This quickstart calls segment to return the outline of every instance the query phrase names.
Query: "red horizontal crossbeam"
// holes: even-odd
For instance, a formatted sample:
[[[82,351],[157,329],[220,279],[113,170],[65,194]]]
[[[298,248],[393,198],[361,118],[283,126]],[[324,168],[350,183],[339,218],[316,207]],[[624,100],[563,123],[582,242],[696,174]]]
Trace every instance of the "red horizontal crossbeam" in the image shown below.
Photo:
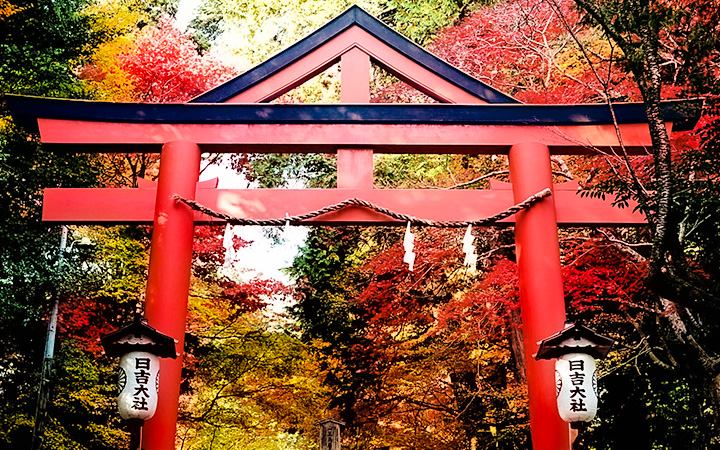
[[[271,219],[308,213],[353,198],[362,199],[395,212],[435,221],[468,221],[481,219],[501,212],[514,204],[511,190],[500,184],[498,189],[482,190],[428,190],[335,189],[309,190],[254,189],[245,190],[197,189],[196,201],[206,207],[238,218]],[[84,189],[54,188],[45,190],[43,220],[64,223],[128,223],[151,224],[153,219],[156,189],[128,189],[122,188]],[[622,225],[641,225],[646,223],[644,216],[628,208],[620,209],[610,205],[612,198],[604,200],[580,197],[577,193],[577,184],[556,185],[554,192],[558,223],[563,226]],[[365,225],[396,225],[402,223],[366,208],[351,206],[302,223],[308,225],[342,224]],[[196,223],[224,223],[221,220],[196,213]],[[516,219],[512,216],[500,223],[511,225]]]
[[[68,144],[75,152],[100,148],[104,151],[158,151],[168,141],[187,141],[197,143],[204,152],[333,152],[338,148],[371,148],[377,153],[429,153],[496,154],[507,153],[511,145],[519,141],[531,141],[547,145],[553,154],[587,154],[596,151],[619,151],[617,133],[614,125],[560,125],[554,126],[520,125],[374,124],[166,124],[92,122],[40,118],[38,123],[42,141],[47,144]],[[651,142],[647,124],[625,124],[619,125],[626,150],[632,153],[645,153]]]

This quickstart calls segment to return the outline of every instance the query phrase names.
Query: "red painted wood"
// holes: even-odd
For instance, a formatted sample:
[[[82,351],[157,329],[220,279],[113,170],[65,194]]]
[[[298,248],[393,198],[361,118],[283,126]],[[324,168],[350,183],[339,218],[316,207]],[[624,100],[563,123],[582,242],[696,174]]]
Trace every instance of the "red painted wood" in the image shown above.
[[[386,70],[425,94],[441,102],[452,103],[466,103],[471,104],[486,103],[485,101],[447,81],[421,66],[411,59],[399,53],[358,27],[352,27],[346,33],[358,47],[367,53],[374,62]]]
[[[370,190],[373,186],[373,151],[370,149],[338,149],[337,154],[337,187],[341,189],[365,189]]]
[[[537,342],[561,330],[565,321],[565,310],[555,210],[556,200],[552,195],[517,215],[515,228],[516,248],[520,293],[520,305],[525,352],[533,450],[569,450],[569,425],[560,418],[557,409],[555,391],[554,361],[536,361],[533,357],[537,350]],[[547,147],[537,143],[515,144],[508,155],[514,200],[519,201],[536,192],[552,185],[550,153]]]
[[[43,144],[72,144],[73,151],[89,151],[95,149],[107,152],[157,152],[164,143],[174,140],[185,140],[198,143],[204,152],[333,152],[338,148],[373,148],[376,153],[447,153],[470,154],[506,154],[512,144],[521,139],[540,143],[549,147],[552,154],[594,154],[597,150],[611,152],[618,148],[616,130],[612,125],[583,125],[542,127],[530,125],[453,125],[425,124],[421,125],[357,124],[150,124],[76,121],[40,118],[38,122]],[[647,125],[639,124],[619,125],[629,154],[646,154],[651,142]]]
[[[374,62],[387,71],[421,92],[440,102],[451,103],[481,104],[487,102],[439,77],[435,74],[421,66],[411,59],[400,54],[359,28],[353,28],[348,31],[354,32],[357,45],[370,55]]]
[[[341,60],[341,103],[370,103],[370,59],[368,54],[355,47],[342,55]]]
[[[230,98],[226,103],[255,103],[270,102],[326,70],[338,62],[343,53],[353,46],[351,42],[334,39],[321,48],[309,53],[302,59],[258,83]]]
[[[368,55],[357,48],[352,48],[341,56],[341,103],[370,103],[370,59]],[[373,189],[373,149],[337,149],[337,187],[343,189]]]
[[[145,315],[149,324],[159,331],[176,339],[176,348],[179,355],[177,359],[161,358],[158,404],[155,416],[145,424],[143,436],[143,448],[155,450],[173,450],[175,446],[175,436],[182,363],[193,244],[193,213],[186,205],[177,203],[172,197],[176,193],[191,199],[195,195],[200,165],[200,150],[195,143],[174,140],[164,146],[161,155],[160,173],[157,189],[138,189],[138,191],[151,193],[156,192],[156,199],[150,257],[148,281],[145,303]]]
[[[233,190],[198,189],[196,199],[211,209],[238,217],[266,219],[302,214],[341,202],[349,198],[361,198],[392,210],[425,219],[448,221],[464,221],[490,216],[514,204],[510,187],[487,190],[401,190],[337,189],[313,190],[275,190],[267,189]],[[43,221],[75,224],[84,223],[152,223],[156,192],[151,189],[82,189],[55,188],[44,190]],[[558,224],[584,226],[603,225],[634,226],[647,224],[642,214],[633,211],[633,205],[624,209],[611,207],[612,195],[605,200],[578,197],[575,186],[556,185],[555,194]],[[314,224],[348,224],[365,225],[388,223],[385,218],[342,211],[315,221]],[[195,214],[196,223],[223,223],[197,214]],[[514,216],[502,222],[508,225],[515,222]]]

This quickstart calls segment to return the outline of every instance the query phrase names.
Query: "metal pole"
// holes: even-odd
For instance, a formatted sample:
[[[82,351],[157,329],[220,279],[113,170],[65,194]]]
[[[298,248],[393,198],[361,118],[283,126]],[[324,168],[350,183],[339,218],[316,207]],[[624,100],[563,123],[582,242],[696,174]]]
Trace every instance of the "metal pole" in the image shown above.
[[[145,422],[141,419],[129,419],[130,435],[130,443],[129,450],[142,450],[142,429]]]
[[[54,301],[48,325],[43,361],[42,365],[38,396],[36,407],[31,449],[36,450],[42,449],[44,441],[44,432],[47,413],[47,407],[50,395],[50,378],[54,356],[55,339],[56,335],[60,295],[56,288],[53,293]],[[64,261],[64,254],[67,242],[68,230],[68,226],[62,225],[61,232],[60,249],[58,259],[58,272],[62,274]]]

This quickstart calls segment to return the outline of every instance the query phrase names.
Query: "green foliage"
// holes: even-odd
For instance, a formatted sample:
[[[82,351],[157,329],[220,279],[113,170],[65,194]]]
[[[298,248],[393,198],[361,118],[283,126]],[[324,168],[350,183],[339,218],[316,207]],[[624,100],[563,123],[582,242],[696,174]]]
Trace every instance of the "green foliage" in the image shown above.
[[[260,314],[247,314],[236,316],[231,304],[220,301],[204,306],[195,299],[190,311],[205,311],[194,324],[200,341],[192,346],[189,369],[193,374],[188,393],[183,397],[180,427],[180,435],[185,436],[184,445],[191,448],[232,445],[242,449],[307,449],[315,440],[315,427],[312,423],[321,417],[327,405],[327,389],[320,384],[321,370],[316,361],[313,349],[286,332]],[[213,322],[206,321],[207,317],[213,317]]]
[[[353,284],[347,273],[353,262],[352,254],[360,239],[359,229],[354,228],[314,228],[310,232],[305,242],[288,273],[297,280],[298,301],[291,309],[291,313],[303,331],[303,336],[308,340],[318,339],[333,344],[345,343],[352,336],[354,328],[347,299],[351,298],[354,291]]]
[[[717,280],[720,275],[720,217],[720,183],[716,177],[717,169],[720,165],[720,119],[713,113],[720,110],[716,105],[715,110],[709,109],[708,114],[699,127],[694,136],[686,136],[689,142],[678,141],[678,145],[687,149],[678,157],[676,184],[673,209],[679,222],[680,240],[685,249],[686,254],[708,275],[708,281]],[[715,290],[712,281],[706,288]]]
[[[705,408],[705,392],[696,390],[697,381],[674,372],[660,370],[651,364],[622,365],[599,379],[601,409],[597,418],[592,423],[583,440],[588,447],[600,450],[609,449],[627,449],[644,448],[660,450],[690,448],[705,448],[707,438],[713,433],[703,421],[688,420],[687,418],[705,414],[701,411]]]
[[[59,255],[60,239],[59,230],[41,222],[42,190],[48,187],[87,187],[96,185],[103,168],[98,158],[92,155],[52,152],[40,146],[35,138],[16,128],[3,112],[0,133],[0,348],[0,408],[4,431],[1,440],[3,448],[30,448],[39,369],[46,332],[46,317],[54,296],[60,296],[62,301],[67,301],[67,293],[77,294],[97,286],[99,276],[91,276],[83,267],[91,255],[81,253],[71,245],[65,255]],[[96,17],[82,9],[88,4],[82,1],[42,1],[33,3],[19,2],[20,10],[0,21],[1,44],[0,87],[1,92],[77,98],[86,94],[74,73],[103,36],[103,31],[93,28]],[[124,444],[124,433],[118,423],[106,423],[116,415],[109,406],[114,392],[106,385],[102,393],[77,382],[80,376],[97,382],[96,363],[69,342],[63,346],[63,360],[57,367],[58,382],[63,385],[56,391],[59,408],[49,410],[46,428],[46,448],[68,449],[72,448],[93,449],[118,448]],[[72,374],[70,360],[77,362],[84,372]]]
[[[281,3],[264,0],[247,0],[240,2],[224,0],[206,0],[202,5],[198,16],[189,26],[198,41],[205,47],[214,46],[234,55],[235,65],[243,70],[263,61],[269,56],[293,44],[355,4],[381,19],[412,40],[421,44],[429,41],[438,30],[451,26],[475,7],[492,2],[485,1],[437,0],[419,2],[404,0],[366,0],[359,2],[343,0],[324,1],[312,0],[295,0]],[[238,49],[237,41],[247,43]]]
[[[7,449],[22,447],[23,448],[30,448],[31,444],[31,439],[33,427],[33,418],[28,414],[18,413],[17,411],[3,407],[0,410],[0,448]]]
[[[307,188],[325,188],[334,187],[336,183],[335,165],[335,156],[323,154],[252,154],[242,156],[234,159],[243,166],[237,167],[245,175],[248,180],[256,182],[262,187],[269,188],[291,187],[294,183],[299,184]]]
[[[149,234],[147,228],[141,227],[115,226],[116,227],[93,228],[87,230],[87,235],[95,245],[94,252],[94,266],[88,270],[84,270],[85,278],[84,283],[86,291],[80,291],[91,298],[122,306],[128,306],[128,314],[132,309],[132,305],[139,304],[147,283],[147,270],[149,259]]]
[[[63,450],[69,448],[93,450],[117,449],[125,446],[126,436],[115,405],[116,387],[116,361],[98,360],[81,349],[71,340],[66,340],[61,344],[54,376],[54,399],[52,407],[49,412],[53,418],[47,426],[45,446],[48,450]]]
[[[15,128],[6,127],[0,139],[0,193],[0,304],[0,367],[3,373],[0,394],[0,407],[12,415],[31,411],[35,400],[33,378],[29,378],[39,367],[45,333],[44,316],[49,307],[51,295],[65,282],[58,267],[60,236],[57,228],[53,229],[40,222],[42,188],[56,186],[87,186],[92,184],[97,176],[98,170],[95,159],[86,155],[50,153]]]
[[[54,401],[49,409],[44,438],[44,448],[50,450],[109,450],[126,446],[127,436],[116,410],[115,398],[116,392],[116,362],[105,359],[97,359],[80,349],[75,341],[67,340],[60,345],[54,371],[51,376],[54,388]],[[4,405],[0,411],[0,419],[3,425],[0,434],[0,448],[30,448],[33,429],[33,420],[30,414],[20,413]],[[31,400],[19,396],[15,401],[20,403]],[[31,397],[33,401],[37,398],[34,393]]]
[[[374,174],[375,186],[383,188],[445,188],[449,187],[480,188],[487,187],[489,178],[504,179],[507,175],[505,158],[479,155],[428,155],[388,154],[375,157]]]
[[[15,4],[23,10],[0,20],[0,92],[65,97],[77,97],[82,94],[82,90],[72,70],[88,55],[92,45],[99,37],[90,26],[93,18],[82,13],[82,8],[87,4],[86,0],[41,0],[36,2],[21,1]]]
[[[433,0],[420,2],[409,0],[384,0],[383,5],[384,11],[380,17],[385,20],[395,29],[417,43],[423,45],[434,38],[436,31],[455,25],[458,20],[464,16],[472,5],[486,3],[469,0]]]
[[[47,235],[48,227],[39,222],[42,188],[64,186],[82,187],[92,185],[98,176],[100,169],[94,156],[52,153],[41,148],[38,143],[6,121],[2,121],[0,135],[0,235],[2,241],[0,259],[0,305],[2,320],[11,322],[2,326],[3,335],[20,343],[37,342],[25,337],[22,330],[36,325],[45,300],[47,288],[56,281],[54,265],[57,261],[58,233]],[[85,55],[94,35],[86,29],[90,19],[78,11],[84,3],[75,1],[49,2],[40,1],[33,4],[19,3],[20,11],[0,21],[1,42],[0,51],[0,91],[5,92],[73,97],[80,93],[79,85],[72,73],[72,65]],[[9,345],[6,355],[16,354],[16,345]],[[21,328],[12,333],[7,332],[19,324]]]

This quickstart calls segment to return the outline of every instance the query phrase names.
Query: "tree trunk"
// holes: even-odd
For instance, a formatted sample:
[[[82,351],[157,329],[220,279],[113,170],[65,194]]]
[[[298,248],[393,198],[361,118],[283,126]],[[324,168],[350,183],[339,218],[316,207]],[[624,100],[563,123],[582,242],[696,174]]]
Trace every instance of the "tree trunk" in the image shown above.
[[[646,110],[654,157],[654,197],[649,209],[648,220],[652,234],[652,247],[649,259],[648,281],[661,309],[666,309],[671,302],[696,307],[708,301],[707,292],[701,292],[697,284],[693,285],[693,273],[689,269],[679,233],[679,226],[672,209],[674,195],[672,150],[661,107],[662,77],[658,44],[662,24],[658,16],[663,10],[655,8],[660,2],[633,2],[624,12],[628,17],[614,16],[612,8],[604,9],[601,0],[574,0],[578,5],[599,24],[602,29],[621,49],[641,92]],[[675,310],[669,317],[669,326],[676,335],[682,349],[677,355],[690,370],[704,379],[703,384],[709,391],[709,400],[712,404],[714,435],[711,448],[720,450],[720,377],[714,355],[709,355],[695,338],[704,335],[689,323],[683,323]],[[668,348],[668,355],[674,351]],[[704,296],[706,301],[698,300]],[[612,2],[617,5],[623,2]]]
[[[512,353],[515,361],[516,375],[521,383],[527,383],[525,358],[522,329],[520,327],[520,317],[518,309],[512,309],[511,313],[509,337]]]
[[[645,105],[651,139],[653,144],[655,179],[655,216],[652,222],[653,230],[653,243],[650,261],[650,280],[657,280],[664,268],[669,240],[678,238],[673,233],[670,217],[672,197],[672,171],[671,146],[660,104],[662,87],[660,66],[657,57],[657,36],[647,26],[643,26],[640,33],[644,61],[643,68],[637,67],[643,72],[634,74],[639,83]]]
[[[711,441],[711,449],[720,449],[720,413],[717,412],[720,410],[720,373],[716,373],[710,380],[709,387],[710,395],[713,408],[715,412],[713,419],[714,419],[714,430],[713,437]]]

